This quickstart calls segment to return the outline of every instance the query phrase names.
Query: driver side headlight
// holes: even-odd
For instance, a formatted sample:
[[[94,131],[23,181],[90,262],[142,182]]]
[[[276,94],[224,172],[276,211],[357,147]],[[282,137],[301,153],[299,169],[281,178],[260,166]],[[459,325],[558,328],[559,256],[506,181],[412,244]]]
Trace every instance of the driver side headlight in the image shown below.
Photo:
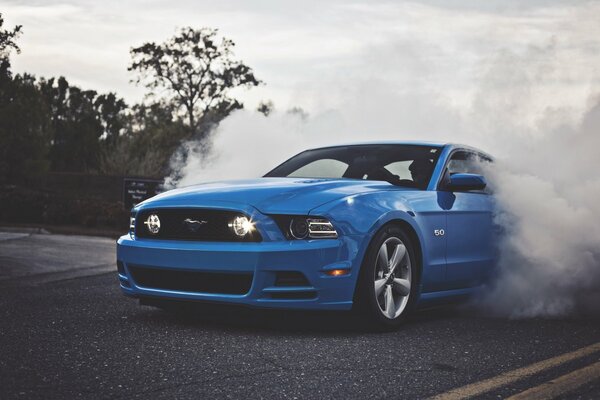
[[[307,239],[334,239],[338,237],[338,234],[332,223],[328,220],[322,217],[302,216],[272,216],[275,220],[287,238],[291,240],[294,239],[298,240]]]
[[[327,220],[322,218],[316,219],[307,219],[308,227],[308,236],[311,238],[337,238],[337,232],[334,228],[331,222]]]

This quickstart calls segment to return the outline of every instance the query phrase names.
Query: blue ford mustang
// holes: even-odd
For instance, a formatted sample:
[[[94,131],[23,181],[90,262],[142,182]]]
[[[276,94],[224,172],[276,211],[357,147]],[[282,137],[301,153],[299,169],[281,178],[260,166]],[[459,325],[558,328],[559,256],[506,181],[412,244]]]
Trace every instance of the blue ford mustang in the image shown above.
[[[386,142],[327,147],[304,151],[275,168],[262,178],[201,184],[165,192],[139,204],[131,212],[130,233],[118,239],[117,260],[121,290],[127,295],[139,298],[143,303],[157,305],[166,300],[217,302],[271,308],[347,310],[353,308],[363,311],[377,323],[394,326],[400,323],[409,311],[418,306],[468,295],[483,284],[493,268],[494,256],[492,216],[493,200],[480,173],[482,164],[492,159],[487,154],[463,145],[428,143]]]

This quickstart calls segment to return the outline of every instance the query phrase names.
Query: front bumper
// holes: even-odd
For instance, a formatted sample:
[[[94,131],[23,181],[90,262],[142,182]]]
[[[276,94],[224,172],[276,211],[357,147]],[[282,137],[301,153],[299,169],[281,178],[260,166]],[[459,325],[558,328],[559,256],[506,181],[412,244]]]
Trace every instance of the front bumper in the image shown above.
[[[117,240],[117,259],[120,264],[119,278],[122,290],[127,296],[180,300],[216,302],[271,308],[346,310],[351,308],[357,274],[360,266],[355,243],[350,240],[335,239],[292,241],[267,241],[256,243],[195,242],[145,239],[132,239],[128,234]],[[133,266],[141,266],[166,271],[195,271],[205,273],[240,273],[252,275],[252,282],[246,294],[228,294],[185,291],[161,288],[159,283],[150,288],[139,284],[132,273]],[[279,272],[301,272],[306,278],[307,284],[300,286],[276,286],[276,277]],[[333,269],[347,269],[350,273],[340,276],[329,276],[325,272]],[[299,298],[293,294],[314,293],[310,298]]]

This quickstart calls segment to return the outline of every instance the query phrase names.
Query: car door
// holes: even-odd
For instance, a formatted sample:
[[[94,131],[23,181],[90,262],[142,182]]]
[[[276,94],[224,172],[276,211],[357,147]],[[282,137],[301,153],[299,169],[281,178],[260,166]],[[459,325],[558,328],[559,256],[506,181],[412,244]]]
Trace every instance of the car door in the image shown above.
[[[447,214],[446,223],[446,283],[448,289],[452,289],[472,287],[482,284],[492,271],[494,260],[493,231],[493,198],[488,190],[470,191],[451,191],[445,190],[443,185],[446,177],[456,173],[476,173],[481,174],[481,162],[488,161],[478,154],[469,150],[459,150],[452,153],[448,162],[439,189],[439,195],[443,198]]]
[[[440,203],[436,191],[423,190],[413,194],[410,199],[410,204],[415,213],[414,217],[423,233],[423,247],[427,249],[427,270],[423,272],[421,284],[423,292],[432,292],[444,290],[446,282],[446,240],[444,234],[446,227],[446,218],[445,211]],[[385,165],[385,169],[395,175],[401,180],[412,180],[412,175],[410,171],[410,166],[414,160],[404,160]]]

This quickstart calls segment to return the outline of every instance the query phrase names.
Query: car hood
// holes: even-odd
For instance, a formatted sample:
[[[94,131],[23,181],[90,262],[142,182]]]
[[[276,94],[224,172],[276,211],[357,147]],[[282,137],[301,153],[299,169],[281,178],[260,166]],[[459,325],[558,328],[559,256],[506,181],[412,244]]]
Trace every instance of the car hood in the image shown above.
[[[285,178],[258,178],[260,179],[225,181],[209,183],[191,186],[173,190],[160,194],[140,204],[144,208],[156,206],[164,207],[173,206],[213,206],[217,203],[223,202],[250,205],[265,214],[308,214],[310,210],[331,201],[352,195],[368,192],[386,190],[401,190],[403,189],[385,182],[344,179],[335,180],[327,179]]]

